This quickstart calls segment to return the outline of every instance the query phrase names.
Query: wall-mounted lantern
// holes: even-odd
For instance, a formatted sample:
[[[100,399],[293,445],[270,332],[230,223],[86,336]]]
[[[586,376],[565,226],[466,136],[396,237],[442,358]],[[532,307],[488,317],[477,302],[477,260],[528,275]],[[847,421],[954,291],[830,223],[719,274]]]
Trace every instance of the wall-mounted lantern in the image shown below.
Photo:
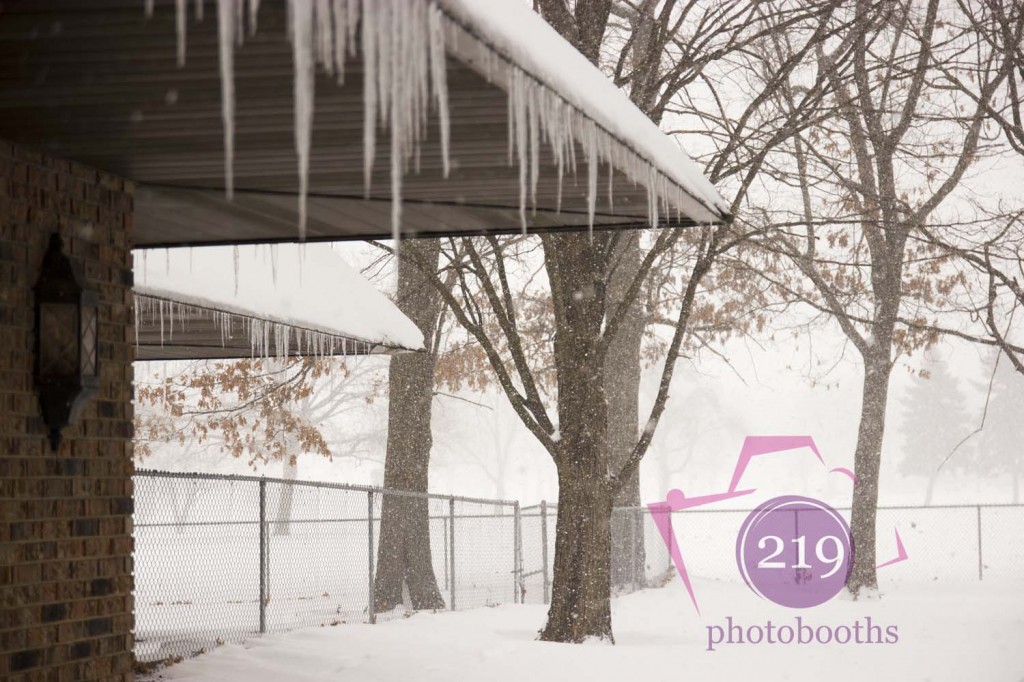
[[[60,443],[62,429],[76,421],[86,403],[99,387],[97,360],[99,293],[87,288],[81,266],[70,259],[63,251],[61,237],[55,232],[51,237],[34,290],[35,300],[35,358],[34,379],[52,450],[56,450]]]

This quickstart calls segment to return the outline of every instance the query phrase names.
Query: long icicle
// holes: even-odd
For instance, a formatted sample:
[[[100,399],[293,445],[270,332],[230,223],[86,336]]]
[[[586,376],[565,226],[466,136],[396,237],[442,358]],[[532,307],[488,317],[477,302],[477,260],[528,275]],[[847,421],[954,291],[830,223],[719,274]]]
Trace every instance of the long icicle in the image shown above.
[[[176,16],[175,16],[177,36],[177,63],[180,68],[185,65],[186,46],[187,34],[187,0],[176,0]]]
[[[218,0],[219,59],[221,83],[222,119],[224,127],[225,183],[226,196],[229,200],[233,199],[234,185],[234,134],[235,114],[234,55],[235,0]]]
[[[314,104],[315,70],[313,55],[318,46],[314,46],[314,0],[291,0],[292,16],[292,40],[294,67],[295,74],[293,79],[295,127],[294,131],[296,150],[298,158],[299,186],[299,231],[300,239],[304,240],[306,232],[309,164]]]
[[[373,169],[376,152],[377,85],[376,73],[378,69],[377,41],[380,6],[375,4],[368,4],[362,14],[362,42],[364,69],[363,83],[364,87],[364,120],[363,129],[364,163],[364,191],[366,199],[370,197]]]
[[[431,6],[429,13],[431,82],[433,87],[436,108],[439,115],[440,135],[444,178],[448,178],[450,173],[450,122],[445,40],[445,26],[443,16],[437,6]]]

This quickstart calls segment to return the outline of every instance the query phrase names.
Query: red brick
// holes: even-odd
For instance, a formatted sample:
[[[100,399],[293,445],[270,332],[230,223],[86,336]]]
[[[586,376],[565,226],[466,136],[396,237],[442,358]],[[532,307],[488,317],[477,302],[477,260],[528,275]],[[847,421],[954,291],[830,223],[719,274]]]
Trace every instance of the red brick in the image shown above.
[[[131,496],[132,357],[130,256],[133,200],[131,183],[71,161],[58,159],[0,140],[0,541],[0,678],[7,680],[131,679],[132,661],[132,540],[131,507],[119,501]],[[101,293],[101,407],[96,401],[87,406],[78,424],[65,430],[61,449],[52,453],[46,440],[32,381],[33,331],[32,291],[51,230],[59,231],[83,265],[89,283]]]

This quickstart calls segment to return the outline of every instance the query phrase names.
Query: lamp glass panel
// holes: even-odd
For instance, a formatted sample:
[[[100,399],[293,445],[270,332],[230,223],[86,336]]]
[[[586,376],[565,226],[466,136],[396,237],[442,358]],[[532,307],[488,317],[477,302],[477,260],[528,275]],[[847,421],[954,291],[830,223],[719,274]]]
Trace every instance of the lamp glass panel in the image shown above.
[[[78,370],[78,306],[73,303],[42,302],[40,308],[39,344],[40,364],[40,373],[42,377],[75,376]]]
[[[96,369],[98,326],[98,319],[97,308],[87,305],[82,308],[81,339],[81,371],[84,376],[92,376],[96,374]]]

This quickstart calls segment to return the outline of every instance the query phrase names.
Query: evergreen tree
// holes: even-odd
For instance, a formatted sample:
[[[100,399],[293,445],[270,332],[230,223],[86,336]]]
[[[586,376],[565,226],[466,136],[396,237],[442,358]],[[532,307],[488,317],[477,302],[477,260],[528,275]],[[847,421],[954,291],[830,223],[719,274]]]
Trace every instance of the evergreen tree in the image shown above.
[[[1024,467],[1024,382],[1024,378],[1005,357],[999,357],[995,370],[985,422],[981,432],[980,452],[977,461],[984,472],[996,475],[1006,474],[1011,477],[1013,503],[1020,503],[1019,473]]]
[[[931,504],[939,468],[961,440],[973,430],[965,406],[964,394],[956,377],[951,373],[948,363],[935,357],[932,352],[926,351],[921,371],[914,376],[902,402],[903,442],[904,452],[898,468],[903,475],[924,476],[928,480],[924,504]],[[959,453],[943,466],[942,470],[953,468],[964,469],[969,463],[964,454]]]

